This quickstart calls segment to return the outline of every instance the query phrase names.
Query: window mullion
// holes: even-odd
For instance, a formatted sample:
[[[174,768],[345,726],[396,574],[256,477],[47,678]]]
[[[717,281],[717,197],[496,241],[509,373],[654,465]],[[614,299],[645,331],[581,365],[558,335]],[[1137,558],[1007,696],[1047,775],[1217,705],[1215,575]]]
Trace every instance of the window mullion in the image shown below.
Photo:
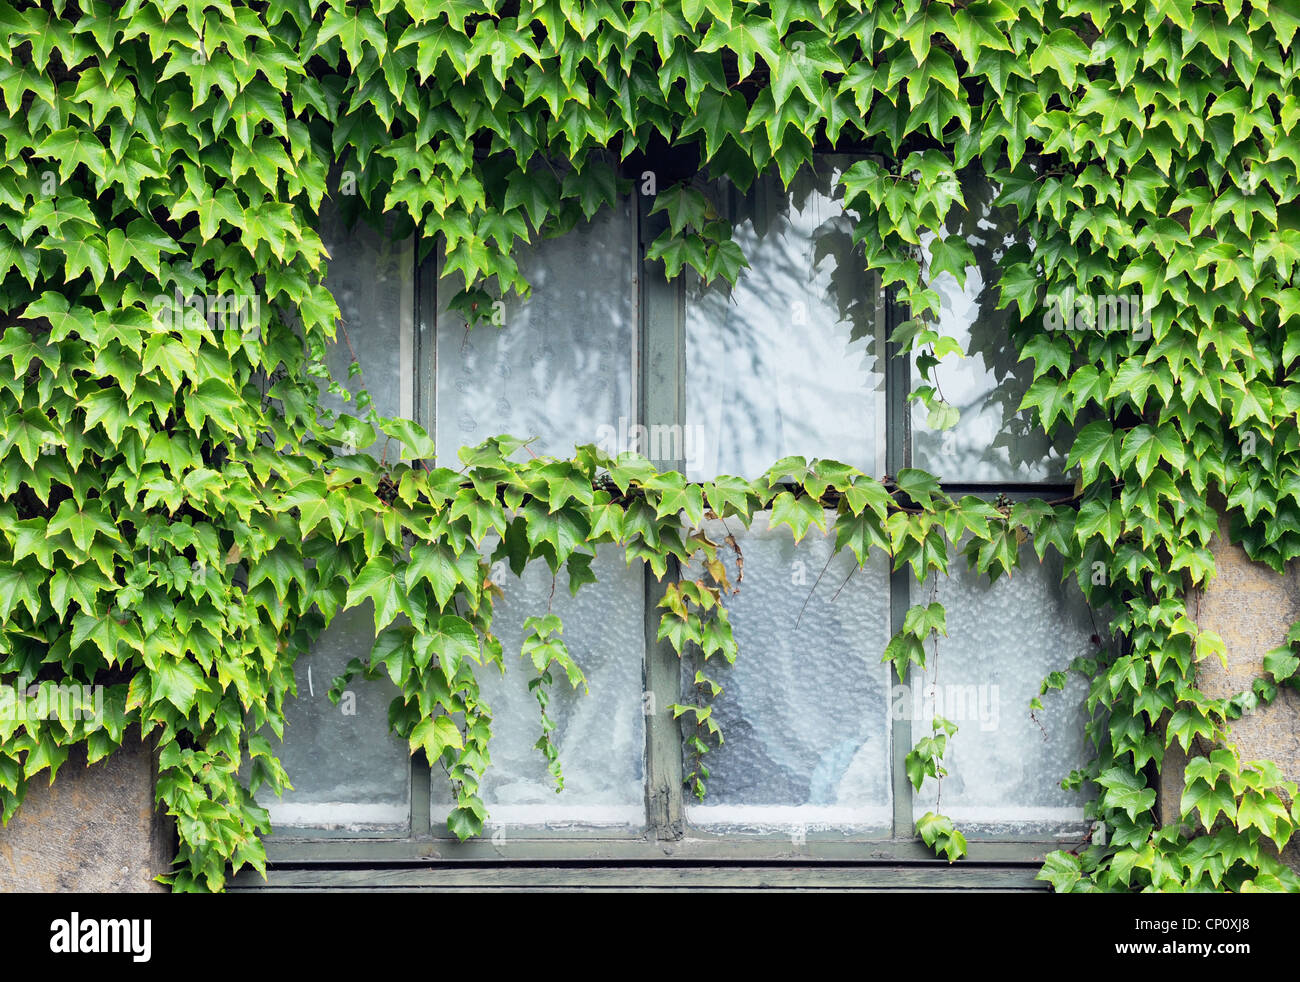
[[[439,270],[439,258],[436,248],[421,259],[422,236],[418,227],[412,238],[413,249],[410,257],[412,308],[411,344],[413,356],[411,378],[402,382],[411,393],[411,417],[432,436],[436,434],[437,326],[437,281]],[[423,838],[432,834],[432,765],[422,751],[411,756],[411,795],[410,834],[412,838]]]
[[[426,755],[421,751],[411,756],[411,780],[410,837],[415,838],[425,838],[432,833],[431,803],[433,772]]]
[[[417,232],[414,260],[415,277],[414,288],[414,341],[415,369],[413,381],[415,414],[412,418],[422,426],[431,437],[436,436],[437,324],[437,284],[439,261],[438,250],[432,248],[427,256],[420,258],[420,238]]]
[[[684,434],[684,354],[685,338],[681,279],[669,284],[658,270],[650,269],[644,258],[646,246],[664,223],[664,215],[650,217],[647,212],[654,199],[638,194],[638,244],[640,300],[638,423],[645,428],[668,425],[674,428],[668,432]],[[680,725],[668,707],[681,700],[681,662],[671,643],[657,639],[659,605],[670,580],[658,581],[645,569],[645,646],[644,659],[646,743],[646,786],[647,820],[651,832],[661,840],[680,839],[683,833],[683,773]],[[681,458],[652,460],[658,467],[685,470],[685,460]],[[661,450],[666,444],[682,454],[682,440],[655,441]],[[641,452],[649,454],[655,447],[642,445]],[[676,574],[676,565],[673,561],[668,574]]]

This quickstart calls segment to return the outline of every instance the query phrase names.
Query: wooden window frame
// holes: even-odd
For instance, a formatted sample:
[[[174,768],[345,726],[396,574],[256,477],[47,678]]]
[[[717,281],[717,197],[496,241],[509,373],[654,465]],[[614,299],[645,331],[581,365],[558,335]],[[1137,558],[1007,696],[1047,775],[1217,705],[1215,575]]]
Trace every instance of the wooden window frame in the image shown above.
[[[670,642],[657,640],[658,603],[677,569],[672,559],[663,583],[645,569],[644,689],[657,711],[646,715],[644,787],[647,825],[644,834],[513,830],[494,836],[491,818],[482,835],[464,842],[433,833],[430,790],[435,777],[422,751],[411,758],[410,834],[404,837],[312,836],[308,830],[281,830],[266,839],[269,883],[248,870],[233,879],[233,889],[409,888],[630,887],[690,889],[772,887],[851,889],[1044,889],[1033,877],[1048,851],[1076,846],[1074,839],[970,839],[968,857],[955,865],[936,858],[915,834],[912,786],[903,764],[913,739],[911,719],[891,720],[892,835],[865,838],[810,831],[798,842],[787,832],[738,836],[688,826],[681,728],[667,707],[681,699],[681,663]],[[666,216],[648,214],[654,199],[633,188],[638,306],[634,387],[638,423],[685,425],[686,382],[685,277],[670,282],[645,259],[647,247],[667,224]],[[431,434],[436,433],[437,333],[437,283],[441,249],[433,248],[422,262],[414,249],[413,305],[403,296],[403,311],[412,317],[412,367],[413,415]],[[875,278],[877,336],[885,342],[885,472],[894,473],[911,464],[910,360],[887,338],[905,313]],[[890,634],[901,631],[913,590],[909,569],[889,574]],[[943,484],[949,493],[1059,492],[1059,484]],[[658,467],[684,469],[683,459],[655,459]],[[901,681],[891,665],[891,686]]]

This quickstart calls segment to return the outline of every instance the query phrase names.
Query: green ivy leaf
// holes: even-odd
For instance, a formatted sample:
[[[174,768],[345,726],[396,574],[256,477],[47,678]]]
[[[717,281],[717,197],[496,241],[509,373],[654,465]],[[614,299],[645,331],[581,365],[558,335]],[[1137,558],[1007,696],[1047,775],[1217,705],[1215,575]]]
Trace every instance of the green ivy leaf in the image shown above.
[[[481,654],[478,636],[474,629],[466,620],[455,614],[448,613],[443,615],[426,630],[417,635],[414,642],[415,664],[422,669],[428,665],[432,655],[436,655],[442,672],[449,683],[453,681],[464,659],[481,664]]]
[[[825,533],[827,528],[825,512],[819,502],[809,497],[795,495],[788,491],[783,491],[772,501],[771,510],[770,527],[775,528],[784,524],[791,528],[796,543],[800,541],[811,527],[815,526]]]
[[[1137,821],[1138,814],[1151,808],[1155,801],[1155,791],[1147,787],[1143,778],[1122,767],[1112,767],[1103,772],[1096,781],[1104,788],[1103,806],[1107,808],[1121,809],[1126,813],[1131,821]]]

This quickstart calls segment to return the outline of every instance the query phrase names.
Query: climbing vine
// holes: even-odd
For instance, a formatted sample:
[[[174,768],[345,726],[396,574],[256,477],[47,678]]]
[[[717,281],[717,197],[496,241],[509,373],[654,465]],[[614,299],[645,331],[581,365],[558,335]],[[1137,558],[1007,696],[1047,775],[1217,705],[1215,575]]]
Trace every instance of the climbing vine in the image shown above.
[[[1228,723],[1297,679],[1296,631],[1270,655],[1253,690],[1226,701],[1197,690],[1196,661],[1225,654],[1222,640],[1196,626],[1184,598],[1214,575],[1209,542],[1224,511],[1232,539],[1277,571],[1300,553],[1298,214],[1300,88],[1294,3],[1178,0],[1116,5],[1097,0],[770,0],[391,0],[353,6],[339,0],[87,0],[0,4],[0,619],[0,679],[43,686],[104,685],[103,713],[0,713],[0,807],[7,822],[34,778],[54,779],[75,744],[99,761],[137,732],[159,746],[158,801],[178,826],[174,889],[220,889],[233,870],[264,867],[268,817],[251,792],[287,782],[266,731],[281,734],[296,661],[340,609],[373,603],[375,647],[348,675],[386,673],[402,692],[389,715],[396,731],[445,767],[458,799],[448,827],[461,838],[480,833],[491,724],[476,674],[505,658],[491,625],[496,585],[478,547],[493,536],[514,573],[540,560],[582,588],[597,543],[617,543],[660,577],[690,567],[665,593],[661,637],[701,657],[696,702],[672,707],[690,732],[693,790],[706,794],[713,655],[738,656],[723,601],[730,587],[706,518],[748,519],[762,509],[799,539],[816,527],[861,563],[874,548],[922,582],[961,560],[993,579],[1015,570],[1022,541],[1060,554],[1094,609],[1110,611],[1109,643],[1044,682],[1059,689],[1067,669],[1087,678],[1092,756],[1065,784],[1100,789],[1088,812],[1107,832],[1079,851],[1051,853],[1041,875],[1059,890],[1296,889],[1300,882],[1279,857],[1300,823],[1295,787],[1270,763],[1239,760]],[[518,245],[563,232],[616,201],[633,161],[668,151],[652,211],[668,223],[647,254],[668,272],[734,282],[747,261],[704,189],[705,177],[744,187],[773,169],[786,184],[830,148],[864,155],[840,179],[864,260],[910,313],[893,337],[926,376],[914,392],[935,427],[954,426],[959,412],[942,397],[942,371],[962,350],[939,330],[937,274],[964,279],[976,260],[958,228],[967,173],[989,178],[1025,233],[998,258],[995,289],[1033,378],[1022,407],[1046,433],[1070,433],[1076,491],[1066,502],[957,500],[915,468],[878,479],[832,461],[787,458],[758,479],[694,483],[636,457],[577,446],[567,460],[528,456],[507,436],[459,451],[462,469],[432,468],[433,442],[413,421],[379,416],[364,392],[347,413],[323,409],[318,392],[341,312],[323,281],[326,251],[316,230],[325,197],[443,247],[452,308],[477,325],[504,294],[529,291],[513,256]],[[562,780],[545,713],[553,669],[582,684],[555,617],[527,625],[547,761]],[[884,654],[903,679],[946,625],[941,604],[916,606]],[[1191,755],[1179,819],[1162,823],[1155,810],[1158,773],[1174,743]],[[942,719],[907,761],[913,783],[940,777],[951,724]],[[951,860],[966,851],[959,829],[930,813],[917,833]],[[1138,296],[1143,330],[1112,330],[1116,299]]]

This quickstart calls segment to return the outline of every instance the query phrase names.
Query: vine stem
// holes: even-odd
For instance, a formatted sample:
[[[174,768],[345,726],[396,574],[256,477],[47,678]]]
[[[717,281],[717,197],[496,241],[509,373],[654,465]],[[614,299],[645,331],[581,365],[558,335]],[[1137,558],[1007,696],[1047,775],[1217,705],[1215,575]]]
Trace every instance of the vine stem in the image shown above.
[[[804,602],[796,619],[795,628],[798,628],[804,613],[812,597],[815,593],[816,589],[836,554],[836,551],[832,550]]]

